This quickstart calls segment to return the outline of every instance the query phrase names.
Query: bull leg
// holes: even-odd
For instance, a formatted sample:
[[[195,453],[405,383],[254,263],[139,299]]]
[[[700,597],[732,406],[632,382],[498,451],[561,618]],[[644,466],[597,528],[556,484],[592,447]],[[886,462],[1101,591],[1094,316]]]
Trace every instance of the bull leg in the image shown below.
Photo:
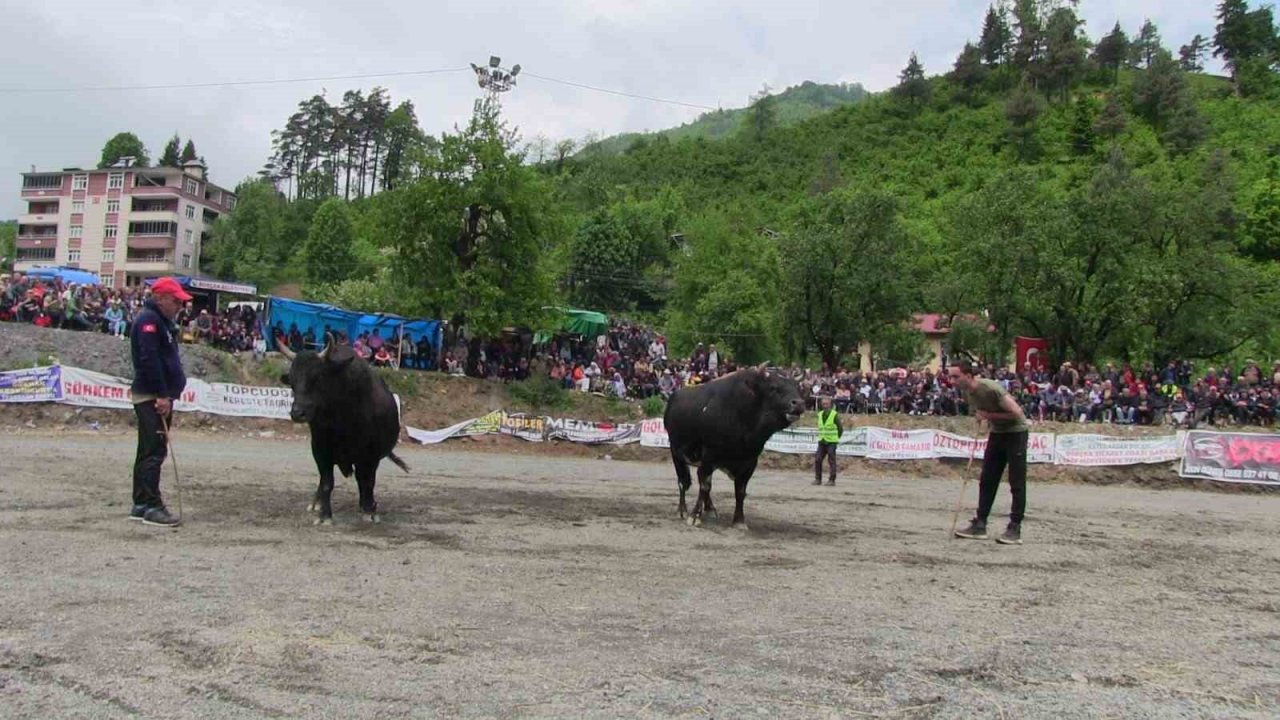
[[[745,531],[748,529],[745,521],[744,512],[744,503],[746,495],[746,491],[748,483],[757,465],[753,462],[742,472],[741,477],[734,477],[735,489],[735,511],[732,523],[735,528]]]
[[[679,492],[679,497],[678,516],[683,519],[687,516],[686,494],[692,483],[688,463],[684,460],[679,451],[676,447],[672,446],[670,449],[674,466],[677,474],[677,480]]]
[[[376,464],[361,464],[356,466],[355,472],[359,493],[359,499],[361,511],[365,520],[372,523],[378,523],[379,519],[376,513],[377,504],[374,498],[374,488],[376,481],[376,472],[377,466]]]
[[[714,471],[714,466],[704,460],[698,468],[699,495],[693,511],[687,522],[692,526],[701,526],[703,513],[709,501],[711,488],[711,477]]]
[[[312,437],[312,446],[313,454],[319,473],[319,484],[313,499],[312,506],[318,514],[314,524],[328,525],[332,524],[331,494],[334,486],[334,462],[331,454],[322,441],[318,441],[313,430]]]

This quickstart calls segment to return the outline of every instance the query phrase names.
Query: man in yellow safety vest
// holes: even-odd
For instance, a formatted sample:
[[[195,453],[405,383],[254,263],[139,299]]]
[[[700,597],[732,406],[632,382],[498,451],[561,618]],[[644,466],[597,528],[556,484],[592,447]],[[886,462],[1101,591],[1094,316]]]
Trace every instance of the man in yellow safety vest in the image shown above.
[[[824,457],[828,458],[829,472],[828,486],[834,486],[837,473],[837,466],[836,453],[838,443],[844,431],[837,412],[832,406],[832,399],[828,397],[822,397],[820,408],[817,414],[818,421],[819,439],[815,463],[815,476],[814,485],[821,485],[822,466]]]

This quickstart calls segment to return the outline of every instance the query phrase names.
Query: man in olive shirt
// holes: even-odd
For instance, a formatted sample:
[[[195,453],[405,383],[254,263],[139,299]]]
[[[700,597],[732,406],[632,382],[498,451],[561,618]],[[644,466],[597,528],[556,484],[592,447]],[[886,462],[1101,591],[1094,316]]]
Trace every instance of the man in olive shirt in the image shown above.
[[[1026,467],[1029,428],[1022,410],[1016,401],[995,381],[976,378],[972,364],[966,360],[948,368],[949,377],[955,386],[966,393],[970,407],[974,409],[979,420],[987,422],[990,429],[981,472],[979,504],[976,515],[966,529],[956,532],[957,537],[972,539],[987,539],[987,518],[995,499],[1003,472],[1008,465],[1012,502],[1009,526],[996,541],[1005,544],[1021,544],[1020,526],[1025,512]]]

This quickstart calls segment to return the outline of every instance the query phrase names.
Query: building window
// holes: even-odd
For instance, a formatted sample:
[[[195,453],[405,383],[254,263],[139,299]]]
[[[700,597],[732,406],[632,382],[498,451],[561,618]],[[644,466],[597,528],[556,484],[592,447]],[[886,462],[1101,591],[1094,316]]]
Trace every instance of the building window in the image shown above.
[[[72,213],[84,213],[84,200],[74,200],[72,203]]]
[[[31,261],[51,261],[55,259],[56,248],[52,247],[43,247],[39,248],[17,248],[16,253],[16,260],[20,262]]]
[[[184,186],[185,192],[191,195],[199,195],[199,183],[195,180],[188,177],[185,181]]]
[[[236,206],[237,202],[237,198],[234,196],[229,196],[227,202],[227,208],[230,210],[234,210]]]
[[[115,252],[114,249],[104,249],[102,252],[102,262],[114,262],[114,256]]]
[[[127,253],[127,261],[131,263],[143,262],[144,263],[164,263],[169,261],[169,256],[165,251],[145,249],[141,250],[131,249]]]
[[[79,191],[87,190],[88,180],[88,175],[75,175],[73,178],[73,190],[81,190]]]
[[[191,254],[183,254],[182,259],[182,267],[188,270],[191,266]]]
[[[163,221],[145,221],[143,222],[134,222],[130,223],[129,234],[137,236],[142,235],[155,235],[175,237],[176,235],[174,223]]]
[[[186,207],[186,217],[189,219],[195,219],[195,206],[188,204]]]
[[[184,231],[184,238],[185,242],[189,245],[193,242],[193,232],[190,228]]]
[[[124,185],[124,173],[110,173],[108,176],[108,180],[107,189],[121,189]]]
[[[104,227],[104,239],[112,239],[117,237],[118,226],[114,225],[108,225]]]
[[[72,249],[68,251],[68,263],[79,263],[81,258],[81,251],[78,249]]]
[[[120,201],[117,199],[112,199],[107,201],[107,206],[106,213],[118,213],[120,209]]]
[[[24,176],[23,185],[23,190],[43,190],[60,189],[62,182],[62,175],[43,175],[41,176]]]
[[[110,288],[114,287],[114,273],[102,273],[100,276],[100,284],[104,287]]]
[[[83,225],[70,225],[70,238],[81,238],[83,234]]]

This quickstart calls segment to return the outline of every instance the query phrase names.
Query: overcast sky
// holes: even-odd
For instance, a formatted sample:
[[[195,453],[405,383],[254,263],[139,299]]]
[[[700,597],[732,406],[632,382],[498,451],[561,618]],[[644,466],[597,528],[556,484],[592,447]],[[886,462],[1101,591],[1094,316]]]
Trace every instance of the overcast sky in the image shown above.
[[[174,131],[194,140],[216,182],[230,187],[258,170],[269,155],[271,130],[281,126],[300,100],[323,89],[336,102],[345,90],[387,86],[393,102],[413,100],[424,130],[435,135],[465,121],[479,91],[470,72],[267,85],[107,92],[13,93],[12,89],[50,89],[284,79],[457,68],[497,55],[529,72],[550,78],[710,107],[739,107],[765,83],[778,90],[802,82],[857,82],[874,91],[892,87],[911,50],[917,51],[929,75],[947,70],[966,39],[977,39],[988,0],[857,0],[843,2],[807,0],[527,0],[517,3],[369,0],[360,3],[323,0],[184,3],[160,0],[34,2],[0,0],[0,219],[20,214],[20,171],[95,166],[104,142],[118,131],[136,132],[155,160]],[[623,97],[557,84],[525,75],[504,101],[506,115],[528,141],[540,135],[556,139],[666,128],[697,118],[699,109]],[[1213,2],[1083,1],[1080,9],[1095,40],[1118,20],[1131,35],[1150,16],[1173,51],[1197,33],[1213,35]]]

